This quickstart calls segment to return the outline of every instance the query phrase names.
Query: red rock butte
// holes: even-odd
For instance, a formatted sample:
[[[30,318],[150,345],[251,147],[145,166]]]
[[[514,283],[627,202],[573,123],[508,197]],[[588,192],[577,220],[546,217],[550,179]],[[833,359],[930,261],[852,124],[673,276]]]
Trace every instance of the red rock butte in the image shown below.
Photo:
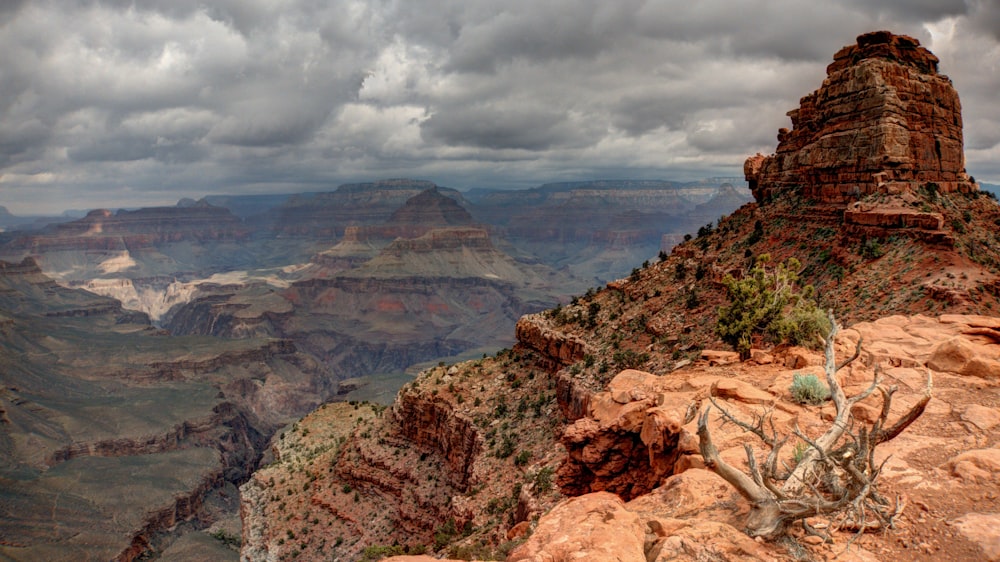
[[[799,189],[803,197],[822,203],[844,204],[878,192],[892,193],[936,183],[940,192],[971,191],[977,188],[965,171],[960,101],[950,79],[937,71],[938,58],[911,37],[882,30],[858,36],[856,44],[842,48],[827,69],[827,76],[820,89],[800,99],[800,107],[789,112],[793,128],[779,130],[777,151],[771,156],[756,155],[747,159],[743,169],[755,198],[763,202],[781,189],[790,188]]]

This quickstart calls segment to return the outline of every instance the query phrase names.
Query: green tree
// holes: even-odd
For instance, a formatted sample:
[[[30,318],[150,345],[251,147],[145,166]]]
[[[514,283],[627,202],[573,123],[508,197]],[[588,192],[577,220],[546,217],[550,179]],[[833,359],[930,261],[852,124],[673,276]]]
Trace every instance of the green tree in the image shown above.
[[[753,268],[743,277],[738,279],[728,274],[721,280],[727,291],[729,304],[720,308],[716,329],[717,333],[723,341],[733,346],[743,360],[749,358],[751,345],[756,334],[777,342],[788,341],[798,344],[808,344],[827,327],[825,318],[812,299],[813,289],[811,285],[807,285],[799,290],[797,286],[800,262],[793,258],[769,268],[770,256],[763,254],[756,259]]]

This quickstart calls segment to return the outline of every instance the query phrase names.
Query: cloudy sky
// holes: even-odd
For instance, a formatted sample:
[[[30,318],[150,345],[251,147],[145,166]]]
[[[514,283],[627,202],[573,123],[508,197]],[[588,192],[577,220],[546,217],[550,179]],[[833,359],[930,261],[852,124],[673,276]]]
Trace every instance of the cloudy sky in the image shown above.
[[[0,0],[0,202],[17,215],[87,208],[166,204],[211,193],[262,193],[330,189],[343,182],[396,177],[425,178],[450,187],[526,187],[550,181],[590,178],[691,179],[716,175],[741,175],[743,159],[754,152],[774,152],[776,129],[790,125],[785,113],[821,83],[833,54],[863,32],[882,28],[915,36],[941,58],[941,71],[951,77],[962,98],[968,171],[982,181],[1000,181],[1000,0],[697,0],[27,0]]]

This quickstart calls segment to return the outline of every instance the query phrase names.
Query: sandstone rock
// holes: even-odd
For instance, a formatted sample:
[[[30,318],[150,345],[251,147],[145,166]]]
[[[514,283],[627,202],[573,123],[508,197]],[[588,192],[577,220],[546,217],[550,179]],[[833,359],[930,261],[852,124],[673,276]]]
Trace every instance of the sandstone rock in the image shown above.
[[[609,383],[607,391],[591,395],[588,415],[576,420],[563,431],[562,440],[568,454],[559,472],[559,484],[564,494],[577,495],[603,490],[615,492],[627,499],[652,490],[674,471],[674,465],[681,453],[678,447],[689,405],[694,402],[695,392],[667,392],[662,389],[670,383],[670,379],[637,370],[624,370]]]
[[[720,477],[710,470],[692,469],[672,476],[662,485],[650,493],[630,501],[628,505],[632,511],[654,513],[662,517],[684,519],[707,513],[721,500],[727,500],[736,492]],[[727,520],[729,516],[721,516],[718,520]]]
[[[769,353],[762,350],[751,350],[751,360],[757,363],[757,364],[764,365],[773,363],[774,359],[773,355]]]
[[[530,529],[530,521],[521,521],[515,525],[507,531],[506,536],[507,540],[515,540],[525,536]]]
[[[1000,410],[976,404],[973,404],[968,406],[961,415],[961,419],[974,425],[984,431],[990,430],[1000,424]]]
[[[567,366],[583,359],[590,350],[585,342],[576,336],[549,328],[542,315],[523,315],[518,321],[515,327],[515,335],[519,343],[537,351],[550,360],[553,365]]]
[[[960,101],[949,79],[937,72],[938,59],[913,38],[882,31],[859,35],[856,44],[842,48],[827,69],[827,77],[820,89],[802,98],[800,107],[789,112],[793,129],[779,131],[777,152],[770,156],[757,155],[748,159],[743,170],[757,201],[764,201],[781,188],[796,186],[804,197],[828,204],[843,204],[875,192],[896,193],[933,181],[941,192],[968,191],[976,189],[965,172]],[[868,214],[856,209],[849,218],[862,224],[873,220],[881,226],[937,228],[938,216],[887,211]]]
[[[615,376],[608,385],[608,390],[614,401],[620,404],[646,399],[654,390],[657,386],[657,376],[650,373],[633,369],[625,369]]]
[[[738,401],[749,404],[774,404],[776,400],[774,396],[747,383],[734,379],[720,379],[712,385],[711,391],[712,395],[721,398]]]
[[[528,541],[514,550],[507,558],[507,562],[547,562],[555,560],[646,562],[644,550],[645,534],[638,515],[627,510],[621,499],[607,492],[598,492],[565,500],[557,505],[539,521],[537,528]]]
[[[787,369],[801,369],[813,365],[822,365],[822,359],[819,355],[804,348],[798,347],[792,347],[785,351],[785,355],[784,364]]]
[[[955,324],[977,328],[985,328],[1000,329],[1000,318],[996,317],[976,315],[970,315],[944,314],[939,317],[939,321],[943,324]]]
[[[961,371],[961,375],[972,376],[985,379],[996,379],[1000,378],[1000,362],[992,359],[981,357],[973,357],[965,366]]]
[[[977,354],[976,348],[964,337],[958,336],[943,342],[934,348],[926,365],[933,370],[955,373],[961,373]]]
[[[997,478],[1000,473],[1000,449],[977,449],[964,452],[948,460],[946,465],[953,475],[968,482],[988,482]]]
[[[660,538],[649,545],[649,553],[646,558],[651,562],[714,560],[734,561],[755,560],[772,560],[773,556],[765,548],[743,533],[732,526],[713,521],[689,520],[671,529],[670,535]]]
[[[715,350],[703,350],[701,353],[701,359],[709,362],[710,365],[724,365],[739,362],[739,354],[735,352]]]
[[[985,514],[981,513],[970,513],[952,522],[966,538],[980,547],[984,556],[983,560],[994,562],[1000,561],[1000,514],[994,513]]]

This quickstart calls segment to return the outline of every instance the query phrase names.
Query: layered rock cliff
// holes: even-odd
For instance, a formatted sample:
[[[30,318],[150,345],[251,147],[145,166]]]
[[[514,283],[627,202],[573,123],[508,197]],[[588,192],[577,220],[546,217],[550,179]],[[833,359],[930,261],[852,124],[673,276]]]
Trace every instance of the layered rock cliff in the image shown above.
[[[792,129],[779,131],[777,152],[769,157],[758,155],[747,160],[745,169],[750,188],[758,200],[766,200],[785,186],[800,190],[804,198],[833,203],[844,203],[885,190],[935,183],[941,192],[968,191],[975,189],[964,169],[961,108],[958,96],[949,79],[938,72],[938,59],[911,37],[880,31],[859,36],[856,44],[844,47],[827,68],[827,77],[821,88],[801,99],[801,107],[791,111]]]

